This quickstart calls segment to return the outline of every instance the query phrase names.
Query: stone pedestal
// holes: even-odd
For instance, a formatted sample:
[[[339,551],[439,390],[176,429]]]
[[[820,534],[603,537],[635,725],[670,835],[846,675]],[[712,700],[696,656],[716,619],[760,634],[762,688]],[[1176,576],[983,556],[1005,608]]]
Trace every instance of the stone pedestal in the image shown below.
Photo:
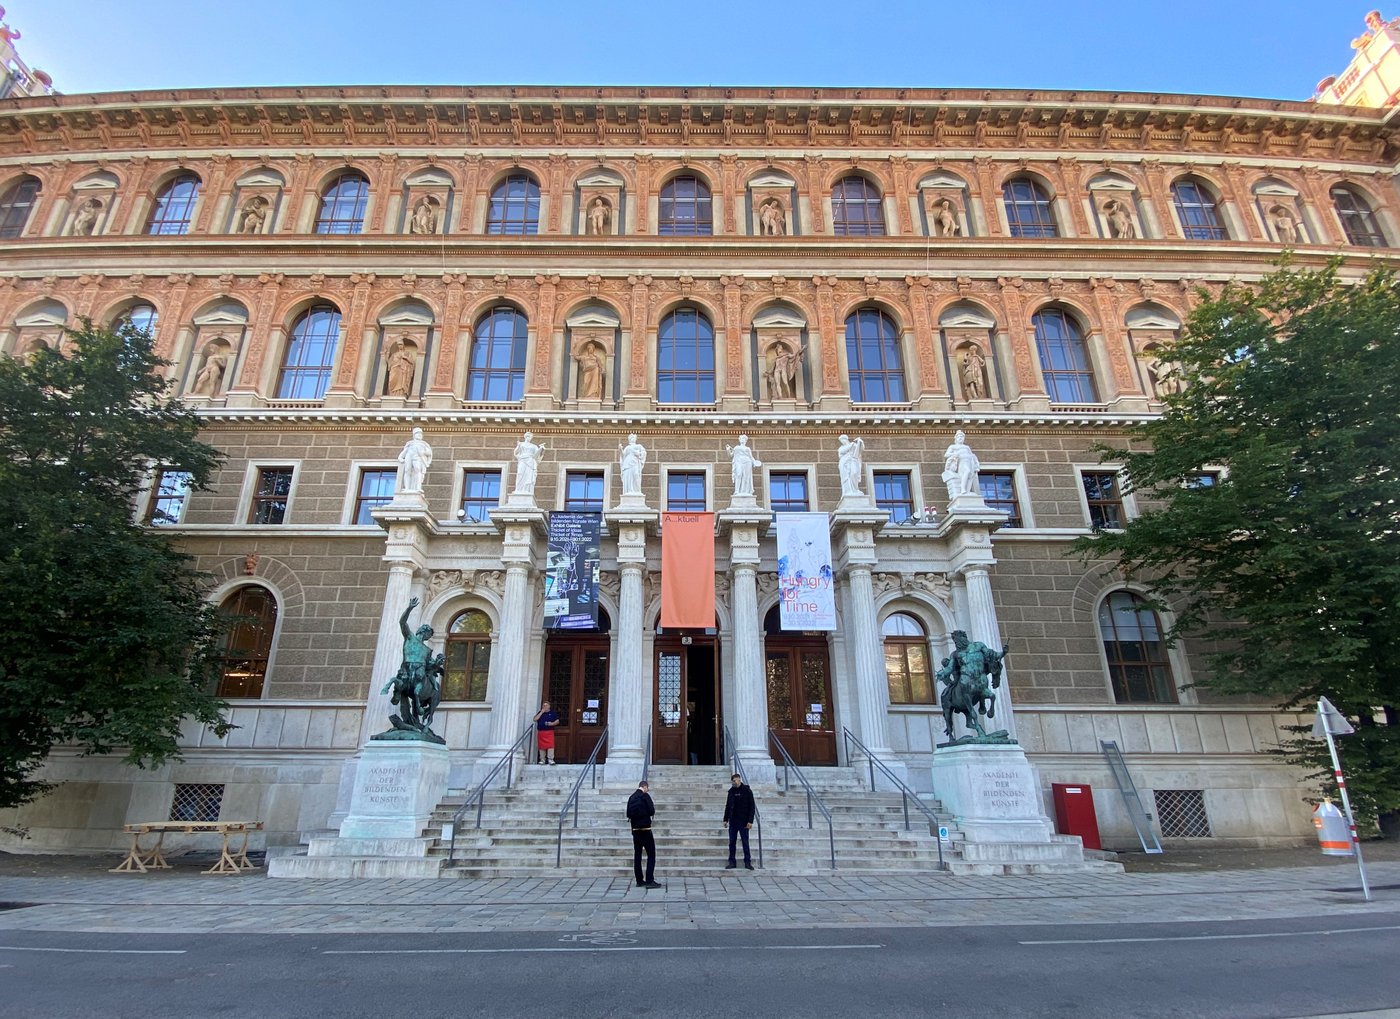
[[[1020,745],[965,745],[936,748],[932,768],[934,793],[970,843],[1051,843],[1055,828],[1042,811],[1037,777]]]
[[[349,813],[340,826],[341,839],[417,839],[427,826],[433,811],[446,795],[450,767],[449,752],[445,746],[424,742],[370,742],[362,747],[356,770]]]

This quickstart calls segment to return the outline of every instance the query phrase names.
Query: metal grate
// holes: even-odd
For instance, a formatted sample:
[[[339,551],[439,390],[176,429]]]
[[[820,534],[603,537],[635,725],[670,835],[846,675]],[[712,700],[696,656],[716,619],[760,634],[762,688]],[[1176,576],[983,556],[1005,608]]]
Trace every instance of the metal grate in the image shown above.
[[[1190,789],[1154,790],[1154,798],[1160,831],[1164,838],[1208,838],[1213,836],[1205,806],[1202,790]]]
[[[182,783],[176,784],[170,812],[170,820],[194,822],[207,821],[218,821],[225,788],[224,784]]]

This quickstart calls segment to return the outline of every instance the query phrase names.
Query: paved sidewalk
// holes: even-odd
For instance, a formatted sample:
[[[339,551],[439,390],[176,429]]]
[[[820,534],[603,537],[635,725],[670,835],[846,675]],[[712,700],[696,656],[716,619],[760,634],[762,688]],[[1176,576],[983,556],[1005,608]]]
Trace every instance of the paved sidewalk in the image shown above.
[[[0,868],[0,931],[354,933],[368,930],[453,932],[846,927],[851,926],[958,926],[972,924],[1131,923],[1317,916],[1400,920],[1400,862],[1380,861],[1367,866],[1376,901],[1366,904],[1360,893],[1354,863],[1339,859],[1320,866],[1240,871],[981,878],[932,875],[769,877],[760,872],[675,880],[659,891],[634,888],[630,878],[471,880],[269,880],[261,871],[234,877],[203,876],[192,868],[148,875],[92,873],[28,876]]]

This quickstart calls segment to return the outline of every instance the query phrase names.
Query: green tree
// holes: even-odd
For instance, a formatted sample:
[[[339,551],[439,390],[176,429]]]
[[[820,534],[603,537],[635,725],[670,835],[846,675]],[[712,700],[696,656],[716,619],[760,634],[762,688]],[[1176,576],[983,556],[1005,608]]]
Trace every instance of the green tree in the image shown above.
[[[1100,557],[1148,585],[1157,600],[1176,614],[1168,637],[1204,640],[1211,669],[1198,683],[1223,692],[1261,694],[1289,708],[1310,709],[1323,694],[1360,725],[1342,744],[1350,790],[1360,809],[1393,823],[1400,808],[1400,464],[1400,286],[1391,270],[1377,269],[1358,282],[1342,282],[1335,264],[1315,272],[1282,267],[1254,286],[1234,285],[1195,308],[1178,341],[1160,355],[1181,392],[1166,397],[1163,415],[1133,428],[1128,449],[1102,452],[1124,463],[1128,489],[1136,492],[1146,510],[1121,531],[1099,533],[1076,544],[1080,555]],[[1326,769],[1311,776],[1331,781],[1323,744],[1300,738],[1286,744],[1293,761]]]
[[[226,732],[222,703],[208,694],[209,671],[217,651],[216,618],[202,595],[201,577],[165,535],[133,523],[133,502],[154,463],[189,471],[196,488],[205,485],[219,461],[218,451],[197,439],[198,421],[170,395],[148,335],[126,324],[111,332],[85,327],[67,334],[62,353],[44,350],[20,360],[0,356],[0,676],[0,808],[29,801],[49,787],[34,774],[56,744],[75,744],[88,754],[120,750],[132,764],[150,765],[178,755],[179,724],[187,716]]]

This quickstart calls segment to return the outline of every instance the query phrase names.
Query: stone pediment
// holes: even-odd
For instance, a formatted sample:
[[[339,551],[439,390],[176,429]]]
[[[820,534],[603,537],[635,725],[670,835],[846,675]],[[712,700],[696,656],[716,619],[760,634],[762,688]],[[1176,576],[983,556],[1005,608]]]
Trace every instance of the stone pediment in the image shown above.
[[[1179,328],[1181,324],[1179,320],[1168,314],[1154,310],[1139,309],[1129,312],[1126,317],[1126,324],[1129,329],[1153,329],[1174,330]]]
[[[15,323],[16,327],[63,327],[66,322],[66,315],[60,311],[47,307],[42,307],[16,318]]]
[[[790,188],[795,187],[795,181],[789,176],[783,173],[775,171],[768,171],[759,174],[749,180],[747,185],[750,189],[757,188]]]
[[[761,312],[753,318],[752,326],[757,329],[772,328],[805,328],[807,324],[805,318],[795,311],[785,308],[774,308]]]
[[[1130,179],[1110,174],[1097,177],[1089,182],[1088,187],[1090,191],[1114,191],[1131,192],[1136,191],[1136,186]]]
[[[939,325],[944,328],[956,328],[989,329],[995,327],[995,321],[990,315],[971,309],[954,309],[940,317]]]
[[[921,189],[945,189],[950,188],[961,189],[967,186],[965,181],[959,175],[946,171],[936,171],[921,178],[917,186]]]
[[[566,324],[573,329],[592,327],[614,329],[620,326],[620,318],[614,313],[604,309],[590,308],[577,312],[566,319]]]
[[[239,178],[235,184],[241,188],[282,188],[285,182],[282,175],[273,171],[263,170],[258,170]]]
[[[219,325],[242,326],[247,323],[248,317],[246,313],[240,313],[237,309],[226,306],[221,306],[206,313],[194,317],[194,324],[201,326],[215,326]]]
[[[417,187],[450,187],[454,184],[451,176],[443,171],[435,169],[425,169],[410,175],[405,182],[408,186]]]
[[[623,186],[624,182],[620,174],[610,170],[600,168],[585,173],[576,180],[576,187],[618,187]]]
[[[396,309],[381,315],[378,321],[381,326],[432,326],[434,317],[425,309],[408,307]]]

